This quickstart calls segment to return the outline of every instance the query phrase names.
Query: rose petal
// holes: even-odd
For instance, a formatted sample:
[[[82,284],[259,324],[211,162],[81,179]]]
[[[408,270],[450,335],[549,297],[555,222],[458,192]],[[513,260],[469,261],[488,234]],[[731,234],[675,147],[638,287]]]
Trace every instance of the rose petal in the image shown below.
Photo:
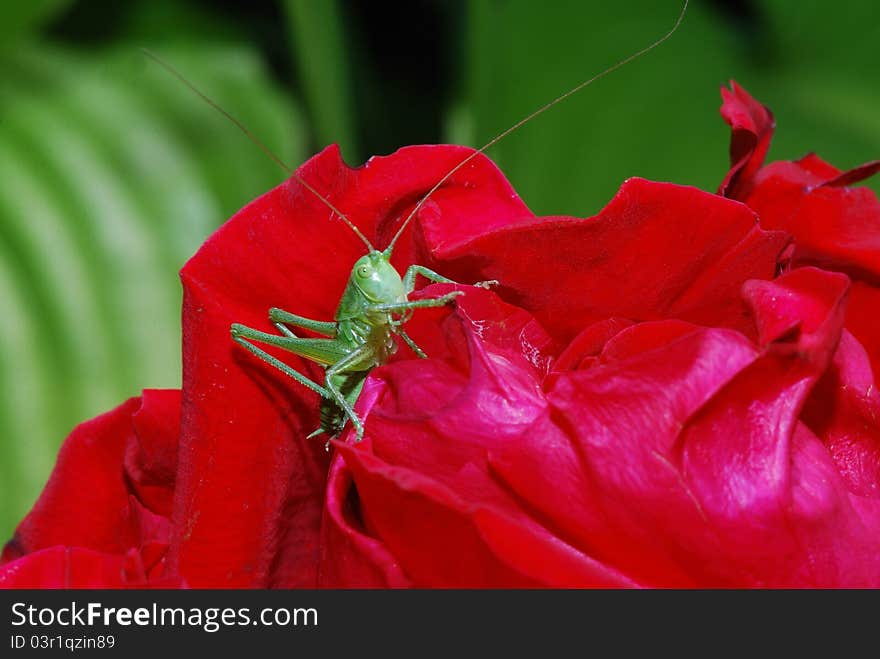
[[[18,527],[14,538],[5,548],[3,558],[5,565],[18,565],[8,573],[9,586],[20,587],[29,583],[51,587],[114,587],[137,584],[176,587],[183,583],[176,576],[162,577],[171,528],[167,515],[174,483],[174,456],[179,426],[180,392],[175,390],[147,390],[140,399],[132,399],[116,409],[77,427],[63,445],[50,480],[33,509]]]
[[[497,447],[492,456],[493,468],[513,490],[544,516],[548,517],[560,534],[594,557],[616,567],[643,584],[686,587],[700,584],[667,536],[710,536],[696,499],[678,471],[671,456],[678,434],[693,414],[755,358],[755,350],[745,338],[729,330],[702,330],[675,339],[669,345],[597,368],[563,374],[548,394],[552,407],[520,440]]]
[[[875,378],[864,349],[852,335],[844,331],[830,369],[818,383],[805,408],[802,419],[823,442],[830,452],[839,471],[851,492],[862,497],[880,498],[880,393],[874,384]]]
[[[849,187],[880,171],[880,161],[872,161],[844,173],[812,153],[797,161],[774,162],[758,169],[764,158],[763,150],[756,146],[750,157],[748,171],[732,168],[719,192],[743,201],[758,213],[764,228],[789,232],[794,238],[790,262],[792,266],[814,265],[847,273],[854,281],[846,326],[862,343],[868,351],[876,373],[880,364],[880,324],[874,322],[873,312],[880,295],[876,292],[880,283],[880,201],[870,189]],[[735,87],[733,95],[726,93],[722,114],[733,128],[732,142],[747,142],[749,133],[758,145],[762,126],[773,128],[770,124],[761,121],[760,105],[740,88]],[[736,174],[737,178],[735,189],[728,186]],[[758,118],[749,124],[749,116]]]
[[[852,283],[847,310],[846,326],[867,352],[875,378],[880,374],[880,323],[877,319],[877,313],[880,308],[880,287],[872,286],[864,282],[856,281]]]
[[[132,438],[132,416],[140,407],[140,399],[132,398],[115,409],[78,426],[64,442],[49,480],[32,510],[17,527],[14,537],[4,550],[3,560],[8,561],[26,554],[57,545],[76,546],[114,554],[122,554],[137,543],[129,514],[129,492],[122,467],[126,446]]]
[[[848,280],[843,276],[810,268],[797,270],[773,282],[757,282],[751,287],[764,289],[763,294],[750,293],[760,325],[766,326],[780,316],[800,312],[799,333],[783,337],[769,346],[765,354],[741,373],[693,419],[681,436],[681,465],[721,543],[725,558],[714,571],[721,583],[745,582],[760,586],[871,586],[880,583],[880,535],[880,501],[870,502],[850,496],[826,449],[798,420],[799,413],[813,386],[826,368],[840,336]]]
[[[121,588],[128,585],[124,569],[125,556],[75,547],[52,546],[32,553],[0,567],[0,588]],[[143,585],[137,582],[135,586]]]
[[[880,171],[880,160],[875,160],[856,167],[840,174],[821,184],[822,186],[831,187],[845,187],[862,181],[872,176]]]
[[[319,581],[319,586],[334,588],[399,588],[411,586],[412,582],[405,574],[396,559],[382,542],[368,535],[359,516],[359,501],[352,483],[351,474],[339,455],[331,466],[321,538],[321,559]]]
[[[403,361],[375,370],[365,394],[372,402],[367,412],[367,441],[356,446],[338,445],[356,484],[365,529],[383,543],[417,585],[464,586],[572,586],[633,585],[627,579],[578,552],[531,519],[508,494],[495,483],[488,470],[487,451],[494,444],[516,441],[544,406],[540,385],[544,372],[541,346],[549,347],[549,340],[527,314],[498,300],[493,293],[472,288],[459,300],[456,311],[432,322],[423,317],[412,320],[412,336],[417,340],[428,331],[438,332],[451,344],[462,343],[468,358],[464,365],[457,359],[462,350],[453,345],[437,353],[452,360]],[[424,293],[438,294],[433,286]]]
[[[614,317],[588,325],[571,341],[552,364],[553,376],[558,372],[587,368],[595,362],[602,349],[609,340],[624,329],[633,325],[632,321],[626,319]],[[549,381],[555,380],[552,376]]]
[[[133,436],[127,445],[124,457],[124,471],[130,487],[144,506],[155,514],[170,518],[177,466],[177,447],[180,430],[180,416],[181,394],[180,390],[145,390],[142,395],[141,406],[132,416]]]
[[[664,346],[588,370],[562,374],[549,394],[551,409],[517,442],[497,447],[490,458],[495,472],[571,543],[643,583],[658,586],[872,586],[880,582],[880,501],[851,495],[824,446],[797,420],[802,405],[827,364],[841,331],[847,278],[806,268],[771,282],[753,282],[748,288],[762,336],[772,341],[760,354],[730,331],[700,330],[682,335]],[[623,332],[647,331],[648,323]],[[772,327],[795,327],[779,335]]]
[[[763,163],[775,128],[775,122],[771,111],[765,106],[759,103],[734,81],[731,81],[731,90],[721,89],[723,103],[721,109],[722,116],[732,129],[730,148],[731,167],[717,193],[734,199],[741,199],[747,194],[755,174]]]
[[[828,363],[840,337],[845,314],[845,300],[849,287],[849,279],[843,274],[826,272],[816,268],[809,267],[795,270],[773,281],[750,281],[743,287],[743,295],[755,309],[755,321],[758,327],[760,344],[767,344],[792,338],[801,359],[811,358],[817,360],[817,366],[823,367]]]
[[[490,505],[468,503],[428,477],[406,469],[387,465],[364,450],[343,444],[339,449],[354,477],[370,525],[380,536],[419,586],[466,587],[532,587],[541,585],[561,587],[616,586],[633,585],[627,579],[613,571],[592,561],[542,529],[510,518]]]
[[[435,257],[443,263],[443,271],[462,281],[488,277],[502,282],[499,291],[503,298],[529,311],[562,345],[589,324],[614,316],[637,320],[676,318],[698,324],[724,326],[751,332],[752,325],[738,291],[747,279],[774,277],[778,257],[788,240],[784,234],[766,232],[756,226],[755,216],[743,205],[688,187],[630,178],[614,198],[595,218],[540,218],[493,231],[453,249],[435,251]]]
[[[600,356],[599,363],[604,364],[616,361],[620,361],[665,345],[678,338],[696,331],[701,328],[693,324],[673,319],[664,321],[637,324],[623,329],[618,333],[610,338],[603,347]]]
[[[880,279],[880,202],[874,192],[867,188],[841,187],[834,182],[848,176],[832,168],[821,175],[815,174],[817,157],[813,156],[808,160],[772,163],[761,170],[749,195],[742,200],[759,214],[762,226],[768,229],[788,231],[795,237],[794,265],[811,264],[842,271],[859,278]]]

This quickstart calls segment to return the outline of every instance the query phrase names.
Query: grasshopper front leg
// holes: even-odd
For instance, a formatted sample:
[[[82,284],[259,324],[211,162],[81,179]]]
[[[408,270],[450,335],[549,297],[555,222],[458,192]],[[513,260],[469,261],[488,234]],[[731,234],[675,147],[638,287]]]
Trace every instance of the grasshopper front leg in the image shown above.
[[[454,298],[464,294],[464,291],[453,291],[439,297],[419,300],[368,305],[367,310],[371,312],[395,314],[393,313],[404,313],[413,309],[426,308],[431,308],[443,306],[451,302]]]
[[[414,309],[423,308],[433,308],[443,306],[451,302],[457,297],[465,293],[462,291],[453,291],[437,298],[392,303],[369,305],[368,310],[373,312],[410,315]],[[391,324],[394,332],[400,336],[419,358],[427,358],[426,354],[405,331],[402,326],[404,321],[393,321]]]
[[[394,331],[399,335],[410,348],[419,358],[426,359],[427,355],[422,348],[419,347],[415,342],[405,331],[402,327],[397,327]]]
[[[439,274],[423,266],[417,265],[411,265],[407,270],[403,278],[404,289],[407,295],[414,291],[416,277],[420,274],[427,279],[435,283],[447,283],[458,284],[460,283]],[[484,288],[499,284],[497,280],[479,281],[472,285],[479,287]]]

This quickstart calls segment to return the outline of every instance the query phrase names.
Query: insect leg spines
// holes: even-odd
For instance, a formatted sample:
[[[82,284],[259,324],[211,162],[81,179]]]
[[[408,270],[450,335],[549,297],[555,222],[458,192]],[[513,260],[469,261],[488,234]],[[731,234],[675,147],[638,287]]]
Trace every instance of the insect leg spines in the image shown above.
[[[404,289],[407,294],[413,292],[415,285],[416,277],[420,275],[435,283],[446,283],[461,284],[423,266],[413,264],[408,267],[403,278]],[[474,283],[473,286],[484,288],[499,284],[497,280],[487,280]]]
[[[374,351],[370,345],[363,345],[354,350],[349,350],[334,339],[303,339],[298,337],[280,336],[263,332],[238,324],[233,324],[231,330],[234,341],[262,360],[321,396],[321,427],[309,436],[325,432],[334,435],[342,430],[346,418],[351,420],[356,429],[358,442],[363,437],[364,427],[353,408],[370,367],[374,365]],[[316,362],[327,365],[325,386],[319,385],[252,343],[251,340],[278,346]]]
[[[419,358],[426,359],[427,355],[405,331],[402,327],[398,327],[395,331]]]
[[[457,297],[465,293],[462,291],[453,291],[436,298],[370,305],[366,309],[371,312],[382,313],[402,313],[413,309],[424,308],[431,308],[443,306],[450,303]]]
[[[233,340],[260,359],[274,367],[286,375],[315,392],[324,397],[330,396],[330,392],[322,386],[314,382],[290,367],[286,364],[253,344],[249,341],[239,336],[233,336]]]
[[[351,351],[337,362],[329,366],[326,372],[326,388],[334,402],[341,408],[351,421],[356,431],[356,442],[362,440],[364,433],[364,425],[353,409],[353,405],[343,393],[338,378],[341,375],[364,372],[364,376],[375,364],[375,351],[370,344],[366,343]]]
[[[458,283],[453,280],[439,274],[423,266],[417,265],[410,265],[407,269],[404,275],[403,280],[404,289],[407,295],[413,292],[417,275],[421,274],[424,278],[436,283]]]
[[[313,433],[308,436],[309,438],[325,432],[332,437],[340,434],[349,419],[345,412],[331,396],[322,398],[320,405],[320,427]],[[362,371],[333,376],[334,382],[342,395],[353,409],[365,382],[369,371]]]

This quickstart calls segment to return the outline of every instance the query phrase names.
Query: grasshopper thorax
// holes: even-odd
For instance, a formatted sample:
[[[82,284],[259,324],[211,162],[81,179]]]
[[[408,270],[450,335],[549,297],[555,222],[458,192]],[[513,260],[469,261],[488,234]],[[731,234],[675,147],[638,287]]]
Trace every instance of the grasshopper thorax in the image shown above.
[[[350,283],[371,303],[379,304],[405,301],[406,297],[403,283],[399,274],[389,261],[389,255],[376,251],[372,251],[360,258],[354,264],[350,277]]]

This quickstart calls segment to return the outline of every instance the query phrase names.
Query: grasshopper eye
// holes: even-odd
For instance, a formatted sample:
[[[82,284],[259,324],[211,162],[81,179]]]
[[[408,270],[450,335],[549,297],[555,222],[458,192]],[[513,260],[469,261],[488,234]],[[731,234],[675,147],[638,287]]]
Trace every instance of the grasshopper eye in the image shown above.
[[[366,278],[370,276],[370,267],[366,265],[362,265],[357,268],[357,272],[358,276],[362,278]]]

